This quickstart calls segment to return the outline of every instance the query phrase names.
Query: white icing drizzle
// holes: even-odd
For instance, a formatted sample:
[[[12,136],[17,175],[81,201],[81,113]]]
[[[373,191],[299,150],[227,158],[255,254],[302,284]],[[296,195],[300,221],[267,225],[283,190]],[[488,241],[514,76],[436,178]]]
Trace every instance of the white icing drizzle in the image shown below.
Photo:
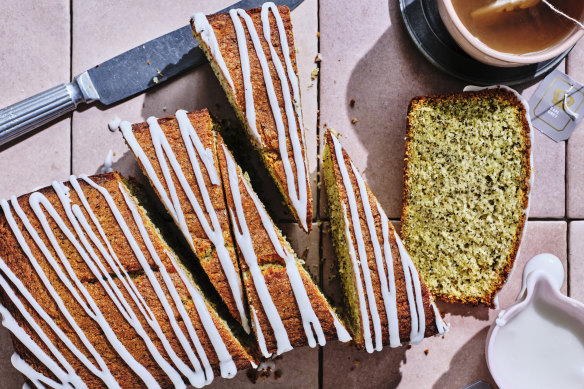
[[[272,222],[254,191],[249,186],[247,182],[243,180],[246,190],[252,199],[261,219],[264,228],[268,234],[271,242],[278,255],[285,261],[287,274],[300,312],[305,332],[310,347],[316,347],[316,342],[313,331],[316,333],[319,346],[325,346],[326,340],[320,322],[313,309],[310,302],[298,268],[300,266],[292,254],[282,246]]]
[[[365,182],[352,162],[351,167],[358,183],[359,191],[365,214],[368,227],[368,231],[373,248],[376,265],[380,283],[380,287],[383,301],[388,323],[388,329],[390,336],[390,347],[396,347],[400,345],[396,302],[395,279],[393,273],[393,263],[388,240],[384,233],[384,248],[385,258],[382,254],[374,218]],[[382,232],[389,232],[387,218],[384,221],[382,215]],[[386,278],[385,266],[387,266],[389,275]],[[387,261],[388,253],[390,261]],[[384,258],[386,262],[384,267]],[[387,228],[383,231],[383,227]],[[377,203],[377,208],[380,208]]]
[[[285,261],[288,278],[293,291],[296,302],[300,312],[304,330],[310,347],[316,347],[317,343],[323,347],[326,343],[326,339],[320,322],[312,306],[301,277],[300,270],[304,271],[297,262],[293,254],[283,246],[279,238],[273,223],[256,194],[250,187],[246,180],[242,180],[247,192],[251,198],[259,215],[263,225],[277,254]],[[228,167],[229,181],[237,212],[241,207],[241,195],[238,184],[239,180],[235,163],[227,149],[223,145],[223,151],[226,157]],[[239,224],[243,223],[242,229],[247,230],[247,223],[244,217],[239,219],[239,211],[238,214]],[[346,338],[337,328],[338,338]],[[249,244],[253,251],[253,243],[249,242]],[[347,331],[338,323],[343,330]],[[336,321],[336,317],[331,313]]]
[[[376,201],[377,208],[381,218],[383,241],[383,250],[386,264],[388,271],[389,293],[388,300],[388,304],[386,304],[386,312],[388,323],[390,347],[397,347],[401,345],[399,333],[399,325],[397,307],[397,293],[395,279],[394,266],[389,237],[389,221],[385,213],[378,202]]]
[[[54,182],[53,187],[63,206],[67,216],[79,238],[79,241],[66,225],[63,220],[46,197],[37,192],[32,194],[29,201],[33,210],[41,222],[49,240],[63,263],[68,260],[61,250],[58,239],[53,235],[45,215],[41,208],[43,206],[76,249],[123,317],[145,343],[147,348],[160,367],[168,376],[175,386],[186,388],[179,371],[189,377],[188,367],[177,357],[150,310],[135,288],[133,289],[126,283],[132,280],[126,275],[120,279],[150,326],[161,341],[165,350],[178,369],[178,371],[167,361],[157,348],[139,320],[136,314],[96,253],[84,233],[85,231],[93,243],[99,243],[98,239],[89,225],[79,206],[75,205],[71,206],[67,187],[60,183]],[[120,269],[105,255],[106,260],[119,278],[120,276]],[[93,300],[90,294],[86,290],[83,294],[86,300]],[[126,236],[131,235],[125,226],[121,226]],[[109,204],[114,215],[120,212]],[[145,260],[146,266],[145,271],[151,270],[149,264]],[[72,176],[70,180],[75,181],[76,177]],[[67,267],[74,271],[69,263]],[[99,250],[104,254],[104,250]]]
[[[287,37],[286,32],[281,16],[277,7],[273,2],[267,2],[262,5],[261,15],[264,37],[269,44],[271,56],[275,60],[280,61],[274,49],[271,39],[271,35],[269,19],[269,12],[271,10],[276,22],[280,39],[280,45],[286,66],[287,76],[291,86],[292,86],[294,105],[300,128],[304,139],[304,127],[302,119],[300,100],[300,93],[298,77],[294,70],[291,60],[290,50]],[[278,73],[281,80],[284,78]]]
[[[434,314],[436,318],[436,324],[439,334],[443,334],[449,331],[450,329],[450,324],[445,322],[442,318],[438,309],[434,301],[432,301],[431,304]]]
[[[24,314],[25,319],[39,335],[54,357],[57,359],[58,363],[48,356],[40,346],[34,342],[34,341],[18,323],[6,308],[0,305],[0,312],[2,316],[2,324],[7,329],[30,351],[34,354],[36,358],[53,372],[57,379],[61,381],[63,385],[54,385],[53,379],[49,384],[63,387],[69,385],[75,388],[85,388],[87,387],[55,345],[53,344],[27,311],[22,304],[14,294],[9,294],[12,290],[4,278],[2,277],[2,285],[7,295],[13,303],[17,302],[17,309]],[[33,382],[49,380],[21,359],[18,354],[14,354],[12,360],[14,367]],[[65,368],[63,369],[58,365],[60,364]]]
[[[423,341],[425,329],[425,315],[421,290],[421,284],[419,276],[416,269],[399,236],[394,231],[394,234],[400,255],[405,279],[406,290],[408,299],[412,324],[411,326],[410,343],[417,344]]]
[[[108,173],[113,172],[113,151],[110,149],[107,154],[102,167],[100,170],[101,173]]]
[[[77,302],[81,306],[88,316],[98,324],[110,344],[124,361],[144,382],[150,388],[160,388],[154,378],[143,365],[137,362],[118,339],[107,321],[86,289],[78,279],[64,254],[58,245],[55,247],[56,240],[38,203],[33,208],[34,197],[40,202],[44,196],[37,191],[30,196],[29,201],[41,223],[43,229],[50,239],[68,276],[59,265],[19,205],[16,197],[12,196],[11,201],[12,206],[23,223],[25,228],[41,251],[62,282]],[[63,301],[51,283],[48,277],[34,256],[22,232],[13,217],[10,206],[6,200],[2,200],[1,204],[7,221],[27,257],[49,293],[76,333],[81,337],[81,330],[66,307]],[[52,209],[53,213],[51,216],[61,219],[48,200],[43,205],[48,209]],[[64,224],[62,219],[59,228]],[[75,248],[79,249],[78,243]],[[83,299],[79,294],[83,294]]]
[[[252,136],[257,144],[263,147],[264,145],[258,132],[257,127],[256,115],[251,78],[250,63],[247,43],[245,39],[238,39],[242,36],[246,35],[238,15],[249,18],[243,9],[231,9],[229,13],[233,22],[236,31],[239,51],[241,60],[241,68],[244,85],[245,100],[246,106],[245,110],[247,122]]]
[[[113,132],[117,130],[118,129],[121,122],[121,120],[117,115],[113,120],[108,123],[108,126],[109,130]]]
[[[30,195],[29,202],[69,278],[64,273],[20,207],[15,197],[10,201],[30,235],[73,296],[86,312],[101,328],[111,345],[132,370],[140,377],[149,388],[159,388],[158,384],[146,369],[133,358],[117,338],[84,285],[79,281],[53,233],[41,206],[45,209],[80,255],[124,318],[133,328],[146,345],[151,355],[177,388],[187,388],[176,368],[196,387],[201,387],[213,381],[213,371],[175,285],[155,250],[137,207],[120,182],[119,187],[143,241],[158,270],[174,304],[190,337],[189,341],[178,324],[171,306],[157,278],[122,215],[108,191],[84,175],[80,178],[102,194],[164,309],[171,327],[194,369],[186,365],[176,354],[155,317],[126,270],[117,257],[101,225],[92,210],[76,177],[72,175],[70,182],[92,222],[92,227],[79,206],[71,203],[68,187],[58,182],[53,183],[53,187],[79,240],[75,236],[45,196],[37,192]],[[7,220],[19,243],[62,313],[94,358],[99,367],[94,366],[76,347],[33,298],[25,287],[4,262],[0,260],[0,269],[70,350],[86,367],[109,387],[119,387],[104,362],[74,320],[33,255],[11,212],[9,202],[2,200],[1,205]],[[59,362],[68,372],[64,371],[49,357],[29,338],[23,337],[22,333],[26,334],[1,306],[5,324],[55,375],[65,385],[69,383],[75,388],[85,388],[71,367],[28,313],[4,277],[0,273],[0,285],[27,321]],[[196,289],[187,279],[172,257],[167,253],[172,263],[192,298],[203,326],[218,356],[222,377],[233,378],[237,369],[212,319],[204,301]],[[162,344],[174,367],[169,364],[155,346],[122,293],[95,251],[96,247],[132,299]],[[36,384],[43,382],[58,388],[18,357],[16,363],[21,371]],[[193,346],[201,360],[194,353]]]
[[[235,213],[231,208],[229,209],[236,240],[251,274],[254,285],[265,313],[272,328],[277,345],[277,356],[292,349],[288,335],[270,294],[260,268],[246,220],[242,204],[241,194],[239,188],[239,177],[235,163],[225,146],[223,144],[223,151],[226,158],[228,171],[229,184],[235,207]]]
[[[255,308],[250,304],[250,309],[252,314],[254,329],[255,327],[258,342],[262,355],[266,358],[270,358],[272,355],[272,353],[269,353],[265,339],[258,319],[257,316]]]
[[[46,388],[45,384],[49,385],[52,388],[70,388],[72,385],[74,388],[78,388],[70,382],[66,384],[61,384],[45,376],[41,373],[37,371],[25,361],[16,353],[14,353],[11,358],[11,361],[14,367],[20,372],[34,384],[36,388],[40,388],[42,389]],[[53,371],[60,370],[59,366],[53,363],[52,365]],[[45,358],[46,354],[41,357]],[[41,353],[44,354],[44,353],[41,349]]]
[[[335,327],[337,334],[338,340],[345,343],[351,340],[352,340],[352,338],[349,333],[342,324],[341,324],[336,315],[332,310],[328,310],[333,318],[333,323]]]
[[[351,167],[358,184],[361,201],[364,211],[380,281],[380,287],[388,323],[390,347],[400,346],[399,325],[397,307],[397,296],[393,258],[391,253],[389,220],[378,202],[375,204],[380,215],[383,240],[383,255],[382,253],[376,226],[365,182],[355,166],[351,162]],[[372,353],[372,348],[368,341],[369,328],[367,312],[364,308],[364,299],[360,299],[363,291],[357,266],[357,262],[361,263],[369,300],[369,306],[370,312],[372,304],[370,295],[374,297],[371,287],[371,279],[369,274],[364,240],[357,205],[357,201],[349,174],[343,155],[342,147],[335,136],[331,135],[334,146],[334,151],[347,195],[355,237],[359,254],[359,262],[355,257],[353,242],[348,225],[349,221],[344,202],[342,206],[345,225],[345,234],[347,238],[349,249],[349,254],[352,258],[360,301],[360,305],[366,349]],[[425,314],[422,296],[421,282],[417,271],[410,257],[404,247],[398,235],[394,232],[404,274],[409,308],[410,308],[411,324],[410,343],[417,344],[424,338],[425,326]],[[446,332],[450,326],[446,325],[432,301],[437,329],[440,334]],[[381,335],[376,332],[376,350],[380,350]],[[372,311],[374,329],[379,316],[375,316]],[[387,266],[387,276],[384,270]]]
[[[212,318],[208,308],[201,294],[188,280],[186,276],[177,265],[174,259],[167,253],[181,279],[185,285],[195,305],[197,312],[205,330],[214,348],[220,364],[221,377],[226,378],[233,378],[237,372],[237,368]]]
[[[193,188],[185,176],[174,152],[156,118],[152,117],[148,119],[150,135],[156,151],[156,155],[169,193],[165,190],[148,157],[134,136],[130,123],[122,122],[120,126],[122,133],[133,152],[140,161],[150,181],[155,188],[166,208],[179,226],[185,237],[195,252],[195,247],[183,213],[182,208],[167,160],[167,158],[197,217],[206,235],[213,244],[226,277],[245,331],[249,333],[249,324],[244,305],[244,299],[239,274],[225,245],[224,234],[209,194],[204,178],[204,174],[198,160],[197,155],[201,158],[212,184],[219,185],[220,181],[214,163],[213,152],[203,145],[184,110],[178,110],[176,115],[182,137],[197,181],[197,185],[204,203],[205,212],[194,193]]]
[[[191,19],[195,28],[195,32],[200,35],[201,39],[205,42],[210,52],[230,86],[235,96],[236,94],[235,88],[228,69],[223,58],[213,29],[210,25],[206,17],[203,13],[195,13]]]
[[[344,203],[341,203],[343,213],[345,230],[345,235],[347,239],[347,243],[350,257],[352,262],[354,275],[357,286],[357,292],[359,300],[359,306],[361,317],[364,341],[367,352],[371,353],[374,351],[373,346],[367,309],[363,285],[362,286],[361,276],[359,268],[359,261],[357,260],[352,237],[349,226],[349,221]]]
[[[84,345],[89,351],[100,367],[95,366],[73,343],[63,332],[41,306],[37,302],[23,284],[5,263],[0,258],[0,269],[32,307],[57,335],[66,346],[84,365],[90,372],[99,378],[111,388],[119,388],[119,386],[99,353],[97,353],[93,346],[82,331],[78,333]],[[62,361],[63,357],[58,350],[53,348],[53,344],[25,308],[20,299],[16,298],[16,293],[4,277],[0,274],[0,285],[8,297],[28,323],[54,355],[61,365],[68,367],[68,363]],[[4,319],[3,325],[13,333],[18,330],[14,325],[19,325],[14,321],[7,319],[8,311],[3,311],[2,315]],[[22,343],[41,360],[45,366],[44,359],[40,359],[39,353],[40,347],[33,342],[29,343]],[[71,379],[66,379],[63,383],[74,381]],[[69,375],[77,373],[69,371]]]
[[[281,17],[277,8],[273,3],[264,3],[261,14],[264,36],[270,49],[270,57],[280,80],[288,130],[288,134],[291,142],[294,162],[296,167],[297,187],[295,177],[288,152],[286,128],[274,86],[269,64],[256,28],[252,19],[245,10],[239,9],[230,10],[231,18],[235,28],[238,44],[244,84],[246,103],[246,117],[252,137],[262,145],[260,136],[257,130],[253,93],[250,75],[250,62],[245,31],[240,18],[244,20],[262,70],[266,91],[278,134],[278,144],[283,166],[285,172],[289,198],[301,224],[304,230],[308,230],[306,218],[308,203],[307,178],[307,164],[304,157],[296,123],[297,118],[300,125],[301,135],[304,139],[303,127],[300,110],[298,80],[292,67],[290,54],[285,31]],[[288,72],[284,68],[272,44],[268,13],[271,9],[277,21],[281,44]],[[209,25],[206,17],[200,24],[203,30]],[[219,52],[219,56],[212,55],[219,65],[223,60]],[[294,102],[291,96],[289,82],[293,88]]]
[[[373,325],[375,340],[375,350],[379,352],[382,348],[382,338],[381,323],[374,294],[372,282],[365,245],[361,229],[357,203],[354,191],[344,159],[341,146],[335,136],[330,136],[333,140],[335,149],[335,153],[347,195],[353,228],[357,245],[359,261],[363,275],[367,297],[369,311]],[[368,349],[367,352],[373,352]]]

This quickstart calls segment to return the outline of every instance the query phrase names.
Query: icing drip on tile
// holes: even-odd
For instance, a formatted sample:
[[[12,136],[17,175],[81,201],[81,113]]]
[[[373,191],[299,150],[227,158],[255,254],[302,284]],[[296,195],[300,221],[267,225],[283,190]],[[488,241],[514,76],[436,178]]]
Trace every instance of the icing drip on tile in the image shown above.
[[[201,13],[196,13],[192,16],[191,20],[195,28],[195,32],[199,34],[209,49],[211,54],[217,63],[223,75],[232,89],[234,95],[236,95],[235,88],[229,72],[223,58],[213,29],[210,25],[205,15]]]
[[[227,280],[245,331],[249,333],[249,322],[244,308],[243,293],[238,272],[225,245],[224,235],[215,209],[209,195],[202,168],[199,163],[197,156],[201,159],[212,185],[219,185],[220,181],[214,164],[213,151],[205,148],[184,110],[178,110],[176,116],[182,138],[190,160],[204,205],[204,210],[194,193],[193,188],[185,176],[174,152],[156,118],[152,117],[148,119],[149,130],[156,154],[168,191],[166,191],[150,160],[134,136],[130,122],[122,122],[120,126],[122,133],[128,144],[142,165],[150,181],[155,188],[166,208],[173,217],[194,251],[195,247],[182,210],[182,206],[177,194],[177,188],[173,180],[170,167],[167,162],[167,157],[173,171],[185,193],[206,235],[213,244]]]
[[[263,3],[261,15],[264,37],[270,50],[270,58],[279,78],[281,87],[288,130],[285,125],[275,88],[268,60],[252,18],[242,9],[234,9],[229,11],[236,32],[244,85],[246,106],[246,118],[251,135],[259,146],[263,145],[257,126],[253,96],[253,87],[250,77],[250,61],[247,46],[246,32],[241,21],[243,19],[262,69],[263,78],[278,136],[279,150],[285,174],[289,197],[304,230],[308,231],[307,222],[308,192],[307,187],[308,167],[303,153],[301,141],[304,141],[304,131],[301,116],[298,78],[294,71],[284,26],[277,7],[272,3]],[[286,70],[272,44],[269,20],[269,10],[273,13],[277,23],[280,42],[286,65]],[[294,173],[290,159],[287,143],[287,133],[292,147],[292,156],[296,169]],[[206,18],[199,23],[203,32],[209,24]],[[224,60],[219,56],[212,55],[218,63]],[[297,119],[300,126],[300,137],[297,125]],[[292,94],[289,88],[292,84]]]
[[[333,139],[337,161],[342,176],[342,180],[346,191],[354,234],[357,245],[357,251],[365,286],[369,310],[373,325],[375,341],[375,350],[379,352],[382,348],[382,339],[381,322],[378,311],[374,293],[370,271],[368,264],[365,243],[360,225],[360,221],[357,202],[354,191],[344,159],[341,146],[335,136],[330,136]],[[372,352],[373,350],[368,348],[367,351]]]
[[[272,299],[260,269],[255,251],[253,247],[253,243],[246,220],[242,204],[241,194],[239,188],[239,177],[235,163],[223,144],[223,151],[225,155],[227,163],[229,181],[229,185],[235,206],[235,210],[229,209],[236,240],[251,274],[254,285],[265,313],[272,328],[277,345],[277,354],[279,355],[292,349],[288,335]]]
[[[151,355],[177,388],[187,388],[180,375],[183,374],[194,387],[201,387],[213,381],[213,372],[204,349],[201,344],[176,288],[154,248],[137,207],[121,183],[119,187],[142,239],[162,278],[163,287],[151,268],[145,256],[109,192],[84,175],[80,178],[102,195],[140,264],[168,318],[170,326],[193,367],[186,365],[176,354],[155,317],[126,270],[117,257],[98,219],[89,205],[77,178],[72,175],[70,182],[88,215],[89,221],[79,205],[71,203],[68,186],[57,182],[53,182],[53,187],[65,211],[68,221],[75,232],[71,231],[46,197],[38,192],[31,194],[29,201],[31,206],[60,261],[63,271],[20,207],[16,198],[11,198],[11,204],[30,235],[66,287],[85,311],[100,327],[111,345],[118,354],[149,388],[159,388],[158,384],[146,369],[134,359],[117,338],[91,296],[75,274],[52,231],[47,218],[48,214],[77,251],[123,317],[133,328],[146,345]],[[95,350],[73,318],[33,255],[23,234],[12,215],[10,204],[3,199],[1,205],[7,220],[19,243],[36,272],[68,322],[87,348],[100,367],[95,366],[80,352],[32,297],[21,281],[15,276],[4,262],[0,261],[0,270],[11,282],[77,358],[109,387],[119,387],[99,354]],[[198,314],[219,358],[222,376],[228,378],[235,376],[236,368],[210,317],[207,306],[171,257],[173,265],[192,296]],[[154,344],[118,285],[111,277],[105,264],[109,266],[161,343],[172,365],[162,355]],[[60,353],[50,346],[50,340],[32,318],[27,316],[24,306],[11,297],[14,304],[59,362],[67,369],[69,364],[62,363]],[[53,386],[23,361],[17,357],[18,367],[34,382],[44,382]],[[172,307],[164,292],[166,288],[188,334],[188,338],[178,324]],[[22,329],[3,314],[5,326],[16,334]],[[64,385],[72,380],[64,376],[62,371],[52,369],[49,363],[45,363]],[[13,290],[1,274],[0,284],[8,296],[14,296]],[[29,342],[24,345],[34,352],[39,346]]]

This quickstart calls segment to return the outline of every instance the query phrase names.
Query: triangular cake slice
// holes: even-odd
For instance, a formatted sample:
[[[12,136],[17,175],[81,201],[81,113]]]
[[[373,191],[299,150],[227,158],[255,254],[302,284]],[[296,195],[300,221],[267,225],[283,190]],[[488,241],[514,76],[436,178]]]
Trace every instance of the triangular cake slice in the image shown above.
[[[405,342],[418,343],[425,337],[443,333],[447,329],[426,287],[388,218],[346,152],[342,148],[337,138],[330,130],[325,135],[323,158],[324,175],[327,193],[332,235],[345,297],[350,326],[356,344],[370,352],[381,350],[385,344],[395,348]]]
[[[308,273],[299,262],[294,251],[270,218],[256,194],[225,146],[217,150],[230,215],[240,258],[240,263],[247,294],[253,326],[262,353],[266,358],[274,354],[280,354],[294,347],[324,345],[327,339],[338,339],[346,343],[351,339],[349,334],[339,321],[335,313]]]
[[[249,367],[253,360],[225,323],[221,320],[171,249],[164,241],[134,197],[135,190],[116,173],[90,177],[71,177],[67,183],[55,182],[51,186],[20,197],[1,201],[0,228],[0,287],[2,323],[12,334],[16,352],[12,358],[13,364],[35,387],[116,388],[142,387],[159,388],[185,388],[189,383],[199,388],[211,382],[216,374],[232,378],[239,369]]]
[[[152,117],[145,123],[131,125],[125,121],[120,124],[120,128],[126,141],[163,204],[178,226],[199,259],[203,269],[225,302],[231,313],[249,333],[248,318],[245,303],[245,299],[229,223],[215,150],[215,134],[213,130],[214,124],[207,110],[202,110],[190,113],[180,109],[175,115],[160,119]]]
[[[295,218],[303,229],[308,232],[311,228],[312,203],[305,145],[305,139],[300,102],[300,94],[296,63],[294,41],[289,9],[284,6],[277,7],[268,1],[260,8],[247,10],[235,9],[227,13],[209,15],[195,14],[192,19],[192,26],[195,36],[210,62],[225,91],[230,102],[257,150]]]

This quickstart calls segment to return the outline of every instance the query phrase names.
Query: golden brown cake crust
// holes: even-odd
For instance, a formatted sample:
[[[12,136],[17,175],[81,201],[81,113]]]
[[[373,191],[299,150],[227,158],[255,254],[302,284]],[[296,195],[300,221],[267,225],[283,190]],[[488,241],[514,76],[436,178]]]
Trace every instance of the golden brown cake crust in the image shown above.
[[[303,326],[301,314],[286,270],[285,260],[278,255],[260,218],[259,212],[246,188],[241,170],[238,165],[238,182],[242,205],[250,234],[252,238],[253,247],[270,295],[286,329],[292,347],[306,346],[308,342]],[[326,339],[337,339],[337,333],[331,312],[332,309],[308,273],[302,266],[298,266],[299,272],[312,307],[321,325]],[[261,303],[248,266],[238,246],[238,251],[249,303],[255,309],[268,352],[276,354],[277,348],[275,336]],[[218,153],[221,173],[223,178],[228,207],[235,211],[235,206],[230,186],[226,159],[223,150],[219,149]],[[294,255],[291,247],[276,227],[279,239],[283,247]]]
[[[406,121],[406,135],[404,165],[404,185],[402,203],[402,221],[408,217],[407,194],[411,189],[409,185],[409,174],[408,165],[410,158],[410,143],[412,135],[411,116],[418,105],[431,103],[437,101],[477,100],[499,98],[509,102],[519,110],[521,123],[523,128],[523,139],[526,149],[526,153],[523,165],[526,177],[522,184],[522,207],[525,211],[528,207],[530,186],[531,186],[530,178],[532,174],[530,161],[531,151],[530,127],[528,119],[528,113],[516,94],[509,90],[502,88],[490,88],[481,90],[441,95],[430,95],[413,97],[408,108],[408,117]],[[505,284],[513,268],[518,252],[528,213],[523,212],[517,228],[517,232],[512,247],[511,253],[505,267],[499,274],[499,280],[495,288],[487,295],[478,298],[471,296],[464,299],[460,299],[434,291],[435,296],[445,301],[454,303],[459,302],[476,305],[483,304],[491,308],[495,308],[495,297]],[[407,232],[402,223],[402,238],[407,241]]]
[[[102,313],[117,337],[135,359],[145,367],[163,388],[169,388],[173,385],[148,350],[145,342],[124,318],[114,304],[101,284],[89,270],[77,251],[49,217],[52,230],[74,271]],[[79,179],[79,183],[94,213],[110,242],[113,250],[130,275],[132,280],[144,298],[175,352],[186,364],[190,363],[170,326],[165,312],[141,266],[103,197],[98,191]],[[145,387],[141,379],[124,362],[96,322],[90,318],[59,277],[28,233],[24,232],[24,237],[34,256],[76,322],[96,350],[102,357],[115,378],[123,388],[140,388]],[[91,359],[90,354],[53,299],[18,242],[3,212],[0,216],[0,257],[25,286],[35,300],[52,318],[78,349]],[[215,372],[219,374],[218,359],[185,286],[165,253],[171,251],[150,226],[143,211],[139,209],[155,251],[163,262],[178,292]],[[161,282],[161,274],[150,255],[121,193],[118,185],[125,185],[122,177],[115,173],[89,177],[97,184],[106,189],[112,197],[153,271],[154,276]],[[17,296],[34,319],[72,366],[89,388],[102,388],[104,383],[87,369],[14,286],[10,283]],[[250,367],[250,357],[212,310],[208,309],[238,368]],[[0,300],[35,343],[49,355],[49,350],[11,301],[5,291],[1,289]],[[161,344],[119,279],[114,276],[115,281],[155,345],[165,358],[170,361]],[[13,335],[13,342],[17,353],[36,370],[49,377],[54,377],[49,369],[45,366]],[[19,203],[34,227],[55,258],[56,254],[28,203],[31,194],[19,197]],[[72,228],[54,190],[50,187],[36,191],[46,197],[56,209],[60,217]],[[73,205],[79,205],[85,214],[86,219],[91,220],[74,192],[71,188],[68,195]],[[160,282],[167,301],[173,301],[164,283]],[[23,224],[11,205],[12,214],[22,231]],[[175,305],[171,303],[175,316],[179,318]],[[179,320],[180,325],[186,334],[184,323]],[[99,260],[105,264],[105,259],[98,254]],[[77,240],[81,239],[72,229]],[[99,252],[94,244],[94,251]]]
[[[250,61],[251,82],[253,87],[253,96],[256,113],[257,129],[265,146],[256,145],[252,137],[254,145],[261,155],[266,167],[271,173],[295,218],[299,218],[290,202],[286,177],[279,147],[278,134],[275,121],[267,94],[262,68],[249,34],[245,22],[243,26],[246,33],[248,50]],[[208,15],[208,22],[213,28],[221,53],[229,72],[235,88],[236,109],[243,113],[239,120],[244,120],[246,108],[243,77],[237,39],[234,25],[228,13]],[[262,46],[268,62],[275,92],[286,129],[288,133],[287,117],[284,108],[284,101],[281,84],[271,58],[269,46],[263,35],[261,19],[261,8],[245,10],[251,17],[258,32]],[[290,50],[291,61],[295,74],[298,73],[293,34],[289,7],[279,5],[278,9],[281,16]],[[275,18],[270,14],[270,28],[273,45],[281,62],[285,64]],[[310,178],[307,173],[306,182],[308,197],[306,221],[309,230],[311,229],[312,213],[312,202],[310,186]],[[296,168],[290,136],[286,136],[287,149],[292,171],[296,172]],[[295,119],[302,150],[302,160],[307,161],[303,134],[295,114]],[[296,185],[298,189],[298,177],[294,173]],[[201,47],[206,48],[203,41]]]
[[[172,178],[191,238],[193,243],[192,247],[208,277],[223,299],[233,317],[241,323],[241,318],[230,286],[214,246],[204,229],[183,187],[178,181],[177,176],[169,165]],[[183,139],[175,116],[170,116],[157,120],[164,133],[201,208],[205,210],[203,198]],[[225,243],[235,269],[239,268],[232,239],[222,186],[212,184],[210,177],[198,153],[197,159],[202,172],[211,203],[216,212]],[[148,158],[166,194],[170,197],[168,186],[163,174],[150,133],[148,123],[139,123],[132,126],[134,135],[140,146]],[[205,148],[214,150],[215,136],[213,130],[213,123],[207,109],[188,113],[187,116]],[[214,161],[217,176],[219,177],[218,163],[215,154]],[[146,171],[139,158],[136,159],[145,173]],[[169,213],[174,211],[167,209]]]
[[[406,290],[406,283],[398,247],[394,235],[395,231],[391,222],[389,222],[389,238],[394,269],[397,312],[398,316],[400,341],[409,341],[412,326],[410,308]],[[374,250],[372,244],[366,244],[365,246],[371,277],[377,308],[381,322],[383,345],[389,345],[388,319],[385,310]],[[351,216],[348,198],[337,159],[331,131],[325,133],[325,146],[331,159],[326,165],[333,167],[336,180],[336,188],[340,196],[341,201],[346,207],[347,216],[351,221]],[[420,277],[422,297],[425,315],[425,338],[438,334],[438,330],[436,326],[436,319],[431,303],[433,299],[422,279]],[[369,236],[369,229],[356,176],[351,169],[347,168],[352,185],[354,189],[364,240]],[[376,206],[377,200],[366,183],[367,192],[375,225],[378,241],[384,242],[382,227],[382,218]],[[357,245],[355,241],[355,226],[349,221],[349,230],[353,240],[353,246],[356,253],[358,252]],[[351,167],[351,159],[347,152],[342,148],[344,162],[347,167]],[[362,271],[360,271],[361,283],[365,286],[365,280]],[[384,274],[387,274],[387,265],[383,260]],[[370,319],[370,329],[372,334],[374,333],[373,324]],[[371,311],[366,303],[367,313],[371,318]],[[356,342],[359,347],[364,347],[364,342]],[[364,287],[363,292],[367,301],[367,292]],[[363,340],[362,336],[354,338]],[[381,249],[383,252],[383,243],[381,243]]]

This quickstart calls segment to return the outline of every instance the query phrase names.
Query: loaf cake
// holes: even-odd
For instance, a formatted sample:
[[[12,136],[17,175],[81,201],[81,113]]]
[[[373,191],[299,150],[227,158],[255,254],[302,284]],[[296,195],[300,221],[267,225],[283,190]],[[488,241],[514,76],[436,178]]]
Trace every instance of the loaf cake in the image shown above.
[[[216,172],[218,185],[214,188],[213,206],[201,212],[184,211],[185,217],[193,224],[212,219],[210,215],[213,211],[225,226],[223,244],[230,242],[229,251],[233,252],[232,242],[236,242],[238,262],[235,258],[233,264],[239,263],[249,310],[249,322],[254,330],[260,350],[265,357],[289,350],[293,347],[324,345],[326,339],[340,339],[348,342],[350,338],[334,312],[307,272],[298,262],[293,250],[274,224],[224,144],[221,135],[213,130],[215,126],[206,110],[189,113],[179,110],[175,116],[160,119],[150,118],[147,123],[132,125],[122,121],[121,128],[123,134],[149,179],[157,189],[158,194],[171,212],[177,207],[163,196],[167,193],[175,193],[177,198],[184,198],[183,192],[210,193],[211,180],[198,180],[194,171],[201,175]],[[169,174],[160,169],[167,159],[172,164],[173,180],[168,180]],[[221,267],[203,267],[211,280],[217,277],[213,272]],[[164,153],[158,152],[152,145],[153,140],[164,148]],[[197,149],[196,158],[188,158],[188,149]],[[224,299],[232,298],[224,290],[218,289]],[[204,254],[210,251],[211,243],[205,243]],[[310,325],[316,330],[316,340]],[[209,163],[202,169],[205,159]],[[204,146],[197,146],[200,141]]]
[[[344,290],[345,306],[349,322],[348,326],[357,345],[365,348],[368,352],[379,351],[385,346],[396,347],[405,342],[418,343],[425,337],[444,333],[448,328],[442,319],[425,284],[419,276],[415,266],[382,208],[348,155],[343,149],[335,134],[329,130],[325,133],[323,157],[324,177],[328,199],[328,208],[331,221],[331,232],[336,253],[338,268]]]
[[[411,101],[407,119],[402,225],[402,237],[413,260],[432,293],[448,301],[495,306],[496,296],[510,274],[517,255],[527,216],[531,169],[530,156],[531,145],[528,112],[516,93],[507,89],[491,89],[438,96],[417,97]]]
[[[3,325],[11,332],[16,352],[12,358],[13,364],[34,387],[113,388],[184,388],[188,385],[201,387],[211,382],[214,376],[233,377],[239,369],[251,366],[253,359],[212,307],[193,280],[192,276],[165,242],[135,198],[134,188],[115,172],[91,177],[71,177],[67,183],[55,182],[51,186],[20,197],[1,201],[0,230],[0,278]]]
[[[167,211],[171,215],[199,259],[203,269],[233,315],[242,325],[246,331],[250,331],[241,279],[230,228],[215,150],[215,140],[214,123],[206,109],[187,114],[185,110],[178,110],[176,116],[159,119],[149,117],[148,122],[132,125],[123,121],[120,126],[123,136]]]
[[[305,139],[300,102],[300,95],[293,35],[289,9],[284,6],[277,7],[268,1],[261,8],[248,10],[234,9],[227,13],[210,15],[194,14],[191,21],[194,34],[209,61],[238,117],[281,193],[293,216],[307,233],[311,229],[312,211],[312,202],[305,144]]]
[[[227,203],[230,213],[244,281],[247,293],[252,321],[261,352],[266,358],[307,344],[311,347],[324,346],[327,339],[337,339],[346,343],[352,338],[338,319],[334,311],[311,278],[308,272],[303,268],[290,245],[268,215],[253,189],[228,150],[224,145],[218,152]]]

